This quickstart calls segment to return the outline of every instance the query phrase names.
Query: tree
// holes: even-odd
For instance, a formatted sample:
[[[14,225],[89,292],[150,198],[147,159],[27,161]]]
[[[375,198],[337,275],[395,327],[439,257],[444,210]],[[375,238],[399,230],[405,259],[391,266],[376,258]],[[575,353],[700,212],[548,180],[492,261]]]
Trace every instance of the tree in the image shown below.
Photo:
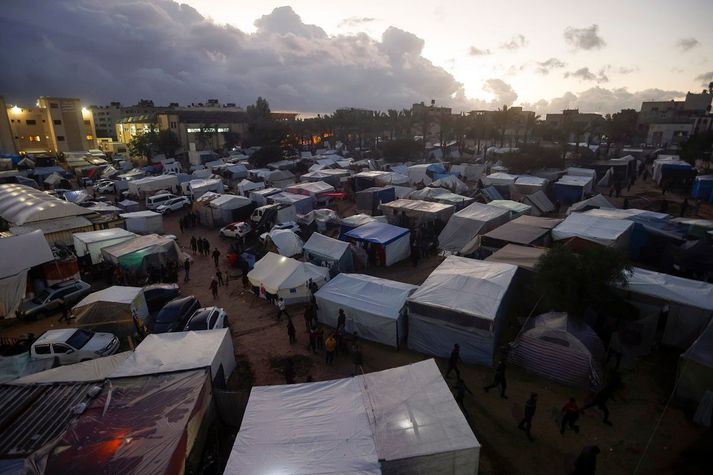
[[[577,254],[569,246],[557,245],[542,256],[535,268],[535,287],[541,293],[545,307],[567,312],[574,319],[581,319],[588,308],[596,309],[601,303],[611,301],[613,285],[626,285],[625,271],[631,269],[626,256],[616,249],[594,245]]]
[[[181,144],[177,135],[173,131],[169,130],[163,130],[158,133],[157,138],[157,148],[161,154],[162,153],[168,157],[174,156],[176,150],[180,148]]]
[[[282,149],[278,145],[272,144],[263,146],[249,157],[249,163],[256,168],[265,168],[268,163],[278,161],[282,159]]]
[[[610,141],[624,145],[633,143],[638,134],[637,122],[639,113],[635,110],[631,109],[624,109],[619,112],[614,114],[607,118],[604,128],[606,134]]]
[[[140,134],[138,134],[128,143],[128,149],[131,156],[139,157],[149,159],[151,158],[152,153],[158,142],[158,135],[156,126],[152,124],[149,129]]]
[[[534,144],[522,144],[518,150],[500,155],[500,159],[505,167],[512,173],[517,174],[522,174],[527,173],[532,170],[544,168],[557,168],[561,166],[561,159],[557,150],[552,148],[545,147]]]
[[[701,160],[709,167],[711,162],[713,159],[712,153],[713,145],[713,131],[706,131],[692,135],[681,145],[680,156],[681,158],[693,166],[695,166],[696,160]]]
[[[246,111],[248,118],[249,122],[255,122],[266,119],[271,119],[271,112],[269,104],[267,100],[261,97],[258,97],[254,105],[248,105]]]
[[[399,139],[388,141],[382,144],[382,152],[385,160],[392,163],[397,162],[403,162],[419,158],[423,155],[423,142],[419,142],[409,139]]]
[[[235,147],[240,145],[241,141],[241,135],[236,132],[228,131],[230,132],[222,132],[223,139],[224,143],[224,149],[229,150],[233,149]]]

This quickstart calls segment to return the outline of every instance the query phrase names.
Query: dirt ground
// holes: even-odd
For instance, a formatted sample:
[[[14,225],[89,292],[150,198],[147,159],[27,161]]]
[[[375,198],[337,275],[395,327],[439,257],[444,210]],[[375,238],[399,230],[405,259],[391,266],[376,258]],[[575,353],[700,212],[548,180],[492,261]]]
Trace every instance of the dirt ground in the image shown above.
[[[485,393],[482,388],[492,377],[492,369],[478,366],[465,366],[460,370],[472,394],[466,395],[466,406],[471,416],[470,424],[481,445],[480,474],[567,474],[574,459],[584,446],[597,444],[602,451],[598,460],[598,474],[681,474],[710,473],[710,465],[706,457],[713,446],[713,434],[691,424],[691,409],[670,405],[657,425],[674,383],[677,359],[675,353],[659,352],[639,362],[636,368],[623,374],[626,389],[620,398],[610,404],[612,427],[603,424],[597,409],[591,409],[580,419],[581,433],[566,432],[563,437],[558,430],[560,410],[570,396],[575,396],[581,404],[591,398],[589,394],[530,375],[515,367],[508,368],[508,400],[501,399],[495,392]],[[216,229],[199,228],[180,234],[177,213],[164,217],[165,232],[177,235],[182,249],[187,250],[191,235],[205,237],[221,251],[220,267],[231,276],[228,285],[220,288],[218,300],[213,301],[208,286],[215,269],[212,258],[195,256],[188,283],[183,284],[183,272],[179,276],[182,294],[197,296],[203,305],[218,305],[228,312],[241,371],[230,383],[236,387],[248,387],[253,377],[255,385],[285,384],[279,360],[295,356],[298,383],[310,377],[317,381],[351,376],[351,362],[348,355],[338,356],[334,365],[326,367],[323,352],[314,355],[310,352],[302,314],[303,305],[288,306],[298,331],[296,344],[289,345],[285,321],[276,322],[276,308],[241,288],[239,269],[228,269],[226,257],[229,241],[219,238]],[[429,357],[402,348],[398,351],[384,345],[361,341],[365,372],[373,372],[422,360]],[[370,274],[419,285],[441,261],[442,257],[432,256],[421,261],[416,269],[408,260],[388,268],[369,269]],[[657,210],[661,194],[649,184],[636,184],[627,195],[636,195],[629,201],[629,206]],[[532,391],[540,394],[532,431],[535,442],[530,442],[516,426],[523,414],[523,406]],[[38,322],[6,324],[2,331],[5,336],[18,336],[31,331],[37,334],[50,327],[60,326],[53,317]],[[509,317],[508,325],[514,330],[528,315],[520,312]],[[677,214],[675,203],[683,199],[668,192],[666,198],[671,202],[668,213]],[[713,208],[707,204],[699,210],[699,217],[713,217]],[[623,197],[611,200],[621,207]],[[444,370],[446,362],[438,360],[439,366]]]

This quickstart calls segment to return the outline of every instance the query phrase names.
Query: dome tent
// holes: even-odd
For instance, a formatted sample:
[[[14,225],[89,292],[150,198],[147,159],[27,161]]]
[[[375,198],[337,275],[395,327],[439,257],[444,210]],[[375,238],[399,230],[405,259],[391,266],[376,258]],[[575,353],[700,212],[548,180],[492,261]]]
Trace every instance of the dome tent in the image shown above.
[[[530,319],[519,336],[512,344],[509,354],[509,360],[530,372],[566,385],[588,387],[593,389],[597,388],[602,380],[602,369],[601,364],[604,353],[603,344],[594,331],[587,325],[569,318],[566,313],[549,312]]]

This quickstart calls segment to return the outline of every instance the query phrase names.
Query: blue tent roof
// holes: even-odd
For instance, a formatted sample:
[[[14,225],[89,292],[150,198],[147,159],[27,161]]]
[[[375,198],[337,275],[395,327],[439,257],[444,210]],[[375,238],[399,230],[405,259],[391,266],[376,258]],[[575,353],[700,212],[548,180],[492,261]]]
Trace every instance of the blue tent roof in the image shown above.
[[[385,245],[409,233],[408,229],[403,228],[384,223],[376,222],[371,222],[351,230],[344,235],[347,237],[384,245]]]

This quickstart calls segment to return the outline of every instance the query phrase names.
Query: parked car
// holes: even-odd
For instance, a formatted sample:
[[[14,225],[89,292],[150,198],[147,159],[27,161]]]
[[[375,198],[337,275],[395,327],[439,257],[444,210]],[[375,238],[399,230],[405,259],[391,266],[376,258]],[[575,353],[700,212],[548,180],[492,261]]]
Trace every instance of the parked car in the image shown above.
[[[40,336],[32,345],[30,349],[30,355],[32,359],[47,359],[57,357],[60,364],[70,364],[93,359],[114,354],[119,349],[119,339],[111,333],[97,333],[87,329],[67,328],[68,329],[49,330]]]
[[[184,328],[189,317],[200,307],[200,303],[194,295],[175,299],[166,304],[158,313],[154,319],[151,329],[151,333],[164,333],[180,331]]]
[[[18,310],[17,317],[21,319],[52,315],[62,310],[62,300],[67,308],[71,307],[91,292],[91,288],[90,284],[80,280],[74,279],[55,284],[46,288],[40,292],[33,298],[24,301]]]
[[[110,180],[106,180],[108,181],[100,182],[95,188],[96,191],[100,193],[113,193],[115,190],[114,182]]]
[[[180,295],[179,285],[175,284],[154,284],[143,287],[144,295],[147,305],[149,313],[152,316],[156,315],[166,304]]]
[[[228,327],[228,319],[224,309],[216,307],[206,307],[204,308],[200,308],[193,313],[193,314],[189,319],[185,327],[185,331],[191,331],[219,329]]]
[[[244,238],[250,233],[252,229],[249,223],[243,222],[234,222],[220,229],[219,235],[223,237],[234,238]]]
[[[182,196],[167,200],[156,208],[156,211],[162,214],[172,211],[176,211],[188,206],[192,203],[190,201],[186,196]]]

